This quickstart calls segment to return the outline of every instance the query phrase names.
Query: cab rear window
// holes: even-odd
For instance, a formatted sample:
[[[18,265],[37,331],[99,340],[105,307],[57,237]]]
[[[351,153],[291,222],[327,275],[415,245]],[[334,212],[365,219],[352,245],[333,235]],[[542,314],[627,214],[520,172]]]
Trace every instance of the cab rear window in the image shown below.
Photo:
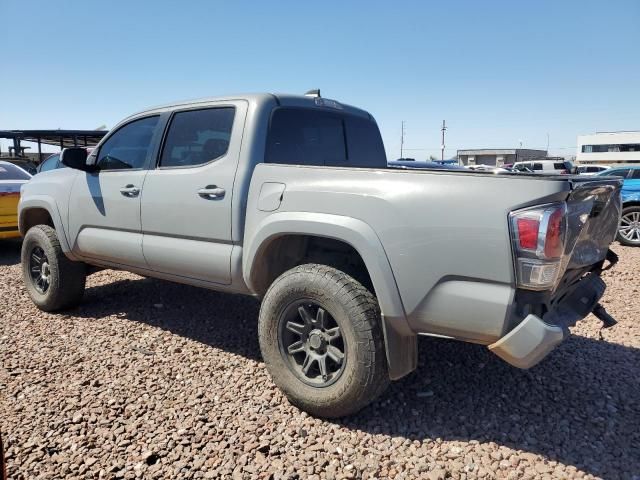
[[[372,120],[354,115],[301,108],[285,108],[274,110],[270,123],[265,156],[265,163],[275,163],[301,165],[366,167],[371,168],[386,168],[386,157],[381,137],[376,123]]]

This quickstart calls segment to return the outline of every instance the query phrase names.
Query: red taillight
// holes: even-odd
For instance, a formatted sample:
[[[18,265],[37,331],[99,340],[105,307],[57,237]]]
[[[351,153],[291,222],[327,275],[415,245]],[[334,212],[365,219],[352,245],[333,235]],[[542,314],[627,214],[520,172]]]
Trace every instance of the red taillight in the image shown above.
[[[520,248],[531,250],[536,250],[538,242],[539,225],[540,223],[538,219],[532,218],[517,218],[517,227],[519,243]]]
[[[516,265],[517,282],[519,287],[536,290],[552,289],[562,274],[564,266],[562,259],[564,253],[566,237],[566,220],[567,208],[565,203],[556,203],[516,211],[509,214],[511,225]]]
[[[544,245],[544,254],[546,258],[558,258],[563,254],[564,244],[564,233],[563,229],[564,213],[563,209],[558,208],[550,214],[547,224],[546,237]]]

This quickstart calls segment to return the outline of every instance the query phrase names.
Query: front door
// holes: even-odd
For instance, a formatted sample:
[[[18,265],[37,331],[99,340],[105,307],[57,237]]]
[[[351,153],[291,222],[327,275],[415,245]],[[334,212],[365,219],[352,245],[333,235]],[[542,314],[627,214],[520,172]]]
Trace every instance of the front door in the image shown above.
[[[140,205],[144,179],[146,175],[152,142],[159,119],[157,115],[135,120],[119,128],[104,141],[95,154],[98,171],[94,173],[81,172],[76,178],[70,196],[69,233],[73,243],[73,252],[79,256],[125,266],[147,267],[142,251],[142,239],[140,213]]]
[[[141,209],[144,255],[151,269],[164,273],[221,284],[231,284],[230,264],[233,246],[231,225],[233,187],[239,156],[247,102],[232,101],[206,107],[177,111],[172,114],[155,169],[150,169],[145,180]]]

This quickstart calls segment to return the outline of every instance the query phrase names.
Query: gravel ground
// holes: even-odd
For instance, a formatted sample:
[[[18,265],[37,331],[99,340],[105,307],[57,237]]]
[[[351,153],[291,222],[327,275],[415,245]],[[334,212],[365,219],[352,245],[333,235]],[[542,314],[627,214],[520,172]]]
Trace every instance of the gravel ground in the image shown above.
[[[599,322],[591,316],[573,329],[574,335],[541,364],[527,372],[506,365],[480,346],[421,337],[419,370],[391,386],[383,397],[357,416],[332,422],[314,419],[291,406],[271,382],[259,354],[256,329],[258,303],[253,299],[216,293],[107,270],[91,276],[83,306],[59,315],[43,314],[32,305],[20,280],[19,244],[0,242],[0,428],[5,441],[10,479],[105,478],[483,478],[640,478],[640,312],[638,271],[640,251],[615,245],[621,263],[606,276],[609,288],[604,304],[620,323],[599,339]]]

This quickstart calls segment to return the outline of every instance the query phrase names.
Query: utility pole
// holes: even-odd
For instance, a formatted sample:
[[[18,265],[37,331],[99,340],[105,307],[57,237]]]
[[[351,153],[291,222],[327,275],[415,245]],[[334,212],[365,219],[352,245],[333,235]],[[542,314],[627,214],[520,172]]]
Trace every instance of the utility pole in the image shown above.
[[[445,120],[443,120],[441,129],[442,133],[441,153],[441,161],[444,161],[445,140],[445,132],[447,128],[445,124]]]
[[[400,159],[402,159],[404,158],[403,153],[404,137],[405,133],[405,121],[402,121],[401,124],[401,136],[400,155]]]
[[[548,151],[549,149],[549,133],[547,133],[547,144],[546,148],[547,152],[547,155],[549,155]]]

